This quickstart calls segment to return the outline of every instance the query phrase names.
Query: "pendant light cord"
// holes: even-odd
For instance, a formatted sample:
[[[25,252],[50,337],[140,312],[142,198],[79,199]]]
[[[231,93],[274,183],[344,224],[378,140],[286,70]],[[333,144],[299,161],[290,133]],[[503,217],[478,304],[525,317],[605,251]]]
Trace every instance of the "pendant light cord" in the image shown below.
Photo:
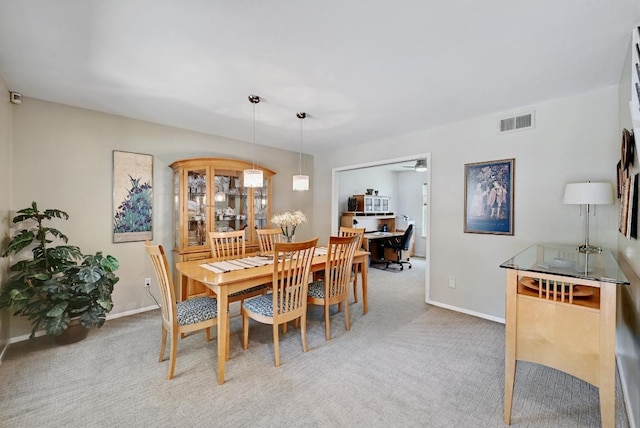
[[[302,175],[302,159],[303,139],[303,127],[302,120],[306,118],[306,113],[304,112],[299,112],[295,115],[300,119],[300,142],[299,163],[299,175]]]
[[[256,124],[256,103],[252,101],[253,105],[253,148],[254,152],[252,168],[253,169],[255,170],[256,158],[256,142],[255,138]]]
[[[300,124],[300,144],[299,163],[299,175],[302,175],[302,159],[303,139],[303,130],[302,119],[301,117]]]
[[[255,171],[256,162],[257,158],[257,153],[255,136],[256,130],[256,104],[260,102],[260,97],[256,95],[249,95],[248,99],[253,105],[253,147],[254,153],[252,167]]]

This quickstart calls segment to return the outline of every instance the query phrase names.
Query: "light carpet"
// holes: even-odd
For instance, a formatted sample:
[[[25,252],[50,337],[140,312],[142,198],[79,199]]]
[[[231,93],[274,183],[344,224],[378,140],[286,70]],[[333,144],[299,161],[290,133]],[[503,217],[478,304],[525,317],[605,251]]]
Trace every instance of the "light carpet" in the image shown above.
[[[241,318],[235,315],[231,322],[231,357],[226,366],[226,384],[217,385],[216,340],[206,343],[202,333],[190,335],[179,342],[175,379],[166,381],[168,361],[157,363],[160,338],[159,310],[108,321],[102,328],[92,330],[85,341],[60,347],[48,336],[12,345],[0,367],[0,426],[4,428],[23,427],[216,427],[220,426],[391,427],[502,427],[504,376],[504,325],[424,304],[424,260],[412,258],[413,269],[405,268],[400,274],[371,268],[369,278],[369,314],[362,315],[362,302],[350,304],[352,331],[344,331],[344,313],[331,312],[332,341],[325,342],[322,307],[308,307],[308,352],[303,354],[299,331],[291,328],[281,339],[281,367],[274,367],[271,326],[251,322],[249,350],[241,349]],[[565,373],[534,364],[518,362],[512,415],[514,427],[600,427],[598,389]],[[628,427],[619,381],[616,390],[616,427]],[[231,312],[239,313],[236,303]]]

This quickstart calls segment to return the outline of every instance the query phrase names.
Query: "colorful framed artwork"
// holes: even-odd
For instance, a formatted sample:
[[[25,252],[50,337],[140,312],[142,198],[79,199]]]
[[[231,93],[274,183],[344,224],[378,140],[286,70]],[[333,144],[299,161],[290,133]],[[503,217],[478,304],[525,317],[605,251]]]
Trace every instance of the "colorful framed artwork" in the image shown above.
[[[465,164],[464,169],[465,186],[464,191],[464,233],[472,233],[514,235],[514,178],[515,158],[500,160]]]
[[[117,243],[152,240],[153,236],[153,159],[152,155],[127,152],[113,150],[113,209],[112,216],[113,242]]]

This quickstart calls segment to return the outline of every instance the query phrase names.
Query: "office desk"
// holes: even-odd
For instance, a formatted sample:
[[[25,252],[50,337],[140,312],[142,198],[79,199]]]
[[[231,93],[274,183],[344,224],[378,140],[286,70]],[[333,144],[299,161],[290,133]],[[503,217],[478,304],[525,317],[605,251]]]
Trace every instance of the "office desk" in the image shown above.
[[[390,249],[388,255],[387,252],[381,254],[378,245],[378,241],[381,239],[387,238],[391,236],[402,236],[405,232],[371,232],[363,234],[363,248],[371,254],[371,260],[375,260],[386,259],[395,260],[395,252]]]
[[[533,362],[566,372],[599,388],[602,427],[615,427],[615,350],[616,284],[628,284],[628,280],[609,251],[596,254],[579,253],[575,247],[544,244],[535,244],[499,266],[508,269],[506,290],[504,422],[510,424],[516,365],[518,360]]]
[[[216,293],[219,308],[228,308],[228,296],[232,293],[247,289],[251,287],[271,282],[273,273],[273,265],[269,265],[220,273],[216,273],[199,265],[214,261],[213,259],[176,262],[176,268],[181,275],[180,286],[185,286],[188,279],[199,281]],[[227,335],[226,327],[228,320],[228,314],[226,310],[219,310],[218,315],[217,333],[218,375],[218,384],[224,384],[226,354],[225,354]],[[363,314],[367,313],[367,294],[368,252],[359,249],[354,256],[354,265],[360,265],[363,294]],[[326,263],[327,255],[313,257],[311,271],[317,271],[324,269]]]

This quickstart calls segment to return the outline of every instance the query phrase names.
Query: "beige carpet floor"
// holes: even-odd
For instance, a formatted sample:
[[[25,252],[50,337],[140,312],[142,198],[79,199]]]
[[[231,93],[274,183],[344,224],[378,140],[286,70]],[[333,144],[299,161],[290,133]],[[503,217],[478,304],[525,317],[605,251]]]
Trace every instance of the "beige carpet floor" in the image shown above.
[[[274,367],[271,326],[251,324],[249,350],[240,348],[241,318],[232,318],[231,356],[225,385],[216,384],[216,340],[206,343],[202,332],[180,340],[175,379],[165,380],[168,362],[157,363],[160,335],[158,310],[108,321],[102,328],[92,330],[85,341],[61,347],[48,337],[12,345],[0,367],[0,428],[89,427],[453,427],[502,427],[504,376],[504,325],[424,304],[424,260],[414,259],[412,268],[399,273],[370,269],[369,313],[363,316],[361,303],[350,304],[352,331],[344,331],[344,313],[332,312],[332,341],[325,341],[321,307],[310,307],[308,314],[309,352],[302,353],[299,330],[290,329],[281,339],[281,367]],[[598,389],[562,372],[534,364],[518,363],[513,410],[513,427],[598,427],[600,419]],[[617,427],[629,427],[619,384],[616,391]]]

